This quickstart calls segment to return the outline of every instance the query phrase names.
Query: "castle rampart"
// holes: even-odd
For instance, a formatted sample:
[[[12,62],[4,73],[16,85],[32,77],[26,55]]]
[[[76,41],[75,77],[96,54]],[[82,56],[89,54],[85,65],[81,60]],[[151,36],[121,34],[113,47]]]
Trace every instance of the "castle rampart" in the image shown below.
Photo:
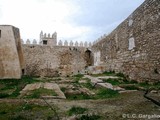
[[[131,79],[141,81],[160,81],[160,8],[160,1],[158,0],[147,0],[138,8],[124,21],[112,32],[107,36],[104,36],[99,39],[93,43],[92,50],[94,53],[94,65],[98,66],[99,65],[105,66],[105,70],[115,71],[124,73]]]
[[[64,76],[76,74],[81,73],[85,73],[85,69],[87,65],[88,67],[88,53],[86,53],[87,49],[88,48],[83,47],[65,46],[47,46],[35,45],[31,44],[29,45],[25,44],[27,45],[23,45],[24,57],[25,57],[26,65],[26,70],[25,68],[26,73],[24,74],[35,76],[50,76],[48,77],[57,76]]]

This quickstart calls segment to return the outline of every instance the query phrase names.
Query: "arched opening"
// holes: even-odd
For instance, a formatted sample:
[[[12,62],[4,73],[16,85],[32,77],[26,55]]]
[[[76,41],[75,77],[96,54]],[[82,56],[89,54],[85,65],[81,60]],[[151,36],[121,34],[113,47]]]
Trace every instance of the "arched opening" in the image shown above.
[[[93,56],[91,51],[87,49],[85,52],[85,56],[86,64],[86,69],[88,66],[92,66],[93,60]]]

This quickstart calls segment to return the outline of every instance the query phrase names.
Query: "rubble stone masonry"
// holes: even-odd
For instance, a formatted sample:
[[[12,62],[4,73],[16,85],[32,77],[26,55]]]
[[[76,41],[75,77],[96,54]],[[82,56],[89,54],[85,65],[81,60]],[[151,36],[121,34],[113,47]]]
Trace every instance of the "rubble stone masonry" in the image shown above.
[[[153,82],[160,81],[160,1],[158,0],[147,0],[139,7],[125,20],[113,31],[107,36],[92,46],[92,51],[94,55],[98,53],[99,57],[98,56],[94,56],[94,58],[98,61],[94,61],[95,65],[99,65],[104,66],[106,70],[113,70],[117,72],[121,72],[127,75],[130,79],[140,81],[148,81]]]
[[[25,69],[25,74],[35,76],[46,76],[50,77],[59,76],[68,76],[73,74],[84,73],[85,69],[85,68],[87,65],[87,49],[83,47],[64,46],[51,46],[33,45],[23,45],[24,56],[26,64]]]

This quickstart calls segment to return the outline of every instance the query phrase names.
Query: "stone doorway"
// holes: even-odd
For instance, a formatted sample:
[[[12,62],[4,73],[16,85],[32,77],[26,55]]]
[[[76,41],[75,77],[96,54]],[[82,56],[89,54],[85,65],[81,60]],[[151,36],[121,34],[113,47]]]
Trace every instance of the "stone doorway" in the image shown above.
[[[85,55],[86,67],[94,65],[93,64],[93,56],[91,50],[87,49],[85,52]]]

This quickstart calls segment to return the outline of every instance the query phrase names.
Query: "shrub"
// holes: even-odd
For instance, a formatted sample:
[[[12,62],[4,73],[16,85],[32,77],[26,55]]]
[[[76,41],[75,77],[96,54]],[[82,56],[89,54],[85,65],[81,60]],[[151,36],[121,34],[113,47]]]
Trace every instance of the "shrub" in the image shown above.
[[[138,90],[138,87],[137,87],[133,85],[129,86],[125,86],[122,88],[125,88],[127,90]]]
[[[125,78],[125,75],[122,73],[117,73],[116,76],[120,77]]]
[[[4,93],[0,93],[0,98],[5,98],[9,96],[9,94]]]
[[[94,86],[89,82],[85,83],[82,83],[83,86],[91,90],[94,89]]]
[[[112,84],[113,85],[118,85],[122,83],[117,79],[114,79],[110,78],[108,79],[103,79],[104,82],[107,82]]]
[[[72,108],[67,111],[69,112],[67,112],[69,116],[75,115],[82,114],[86,111],[87,111],[87,108],[77,107],[73,106]]]
[[[80,94],[72,95],[70,95],[66,94],[66,98],[72,100],[79,100],[89,99],[93,98],[88,95],[83,93]]]
[[[101,116],[97,115],[90,115],[86,114],[88,115],[83,115],[77,120],[97,120],[101,118]]]
[[[75,77],[81,78],[85,75],[82,74],[78,74],[76,75],[73,76]]]
[[[115,71],[106,71],[102,73],[105,75],[114,75],[115,73]]]
[[[39,89],[33,90],[30,95],[26,96],[26,98],[39,98],[43,95],[47,95],[56,96],[58,95],[52,90],[47,89],[43,88],[41,88]]]
[[[118,92],[118,91],[113,90],[104,88],[100,88],[102,89],[99,89],[96,96],[95,95],[95,99],[99,99],[110,98],[115,97],[120,94]]]

